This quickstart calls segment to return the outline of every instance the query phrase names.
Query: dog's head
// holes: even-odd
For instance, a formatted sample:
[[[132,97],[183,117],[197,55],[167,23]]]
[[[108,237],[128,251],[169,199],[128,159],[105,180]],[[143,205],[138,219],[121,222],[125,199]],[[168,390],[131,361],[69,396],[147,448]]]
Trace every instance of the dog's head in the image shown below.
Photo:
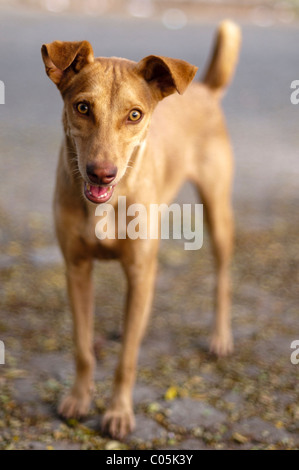
[[[72,140],[76,155],[75,156],[85,197],[92,202],[97,203],[107,202],[111,197],[115,186],[124,175],[135,149],[144,142],[152,113],[159,101],[175,92],[182,94],[194,77],[197,68],[184,61],[157,56],[148,56],[137,63],[126,59],[110,58],[94,58],[92,47],[87,41],[75,42],[66,42],[56,41],[42,46],[42,56],[48,76],[58,86],[64,101],[64,111],[63,118],[66,135]]]

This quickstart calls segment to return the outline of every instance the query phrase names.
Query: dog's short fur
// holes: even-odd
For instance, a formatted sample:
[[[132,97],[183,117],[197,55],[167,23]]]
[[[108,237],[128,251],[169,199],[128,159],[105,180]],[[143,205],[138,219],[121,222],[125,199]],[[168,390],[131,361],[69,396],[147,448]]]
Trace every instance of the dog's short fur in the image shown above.
[[[132,239],[99,240],[95,234],[95,203],[110,202],[117,213],[118,195],[126,196],[127,204],[141,203],[147,207],[152,203],[170,203],[185,179],[193,181],[202,199],[213,243],[217,268],[216,311],[215,324],[211,342],[211,350],[221,356],[232,351],[232,339],[230,321],[229,267],[233,241],[233,228],[231,204],[232,163],[231,149],[218,99],[231,79],[237,60],[240,42],[240,30],[233,22],[225,21],[220,25],[212,59],[202,83],[190,84],[198,69],[184,61],[157,56],[148,56],[137,63],[121,58],[95,58],[89,42],[55,42],[42,46],[42,55],[48,76],[58,86],[64,101],[63,122],[65,134],[59,159],[55,195],[55,219],[58,238],[66,263],[68,292],[73,316],[76,366],[75,383],[68,396],[62,401],[59,411],[65,417],[78,417],[88,413],[93,387],[93,298],[92,267],[94,258],[119,258],[128,279],[128,290],[122,343],[119,362],[115,375],[112,400],[103,420],[104,428],[114,437],[121,438],[134,427],[132,395],[139,346],[148,320],[153,295],[159,242],[155,239]]]

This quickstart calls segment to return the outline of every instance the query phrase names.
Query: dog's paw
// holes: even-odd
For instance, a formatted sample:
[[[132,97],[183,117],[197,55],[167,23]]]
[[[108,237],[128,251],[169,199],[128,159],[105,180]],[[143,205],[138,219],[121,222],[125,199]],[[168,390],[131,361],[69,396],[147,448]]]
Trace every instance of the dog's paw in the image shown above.
[[[132,410],[115,410],[111,409],[106,412],[103,418],[102,426],[103,432],[108,434],[113,438],[121,440],[135,428],[135,421],[134,414]]]
[[[210,352],[218,356],[219,357],[223,357],[228,355],[232,353],[233,351],[233,339],[231,333],[221,334],[214,334],[212,337],[210,344]]]
[[[59,406],[58,411],[59,415],[66,419],[73,418],[81,418],[87,415],[89,410],[91,401],[91,397],[90,393],[81,394],[77,394],[74,392],[72,392],[64,398],[61,402]]]

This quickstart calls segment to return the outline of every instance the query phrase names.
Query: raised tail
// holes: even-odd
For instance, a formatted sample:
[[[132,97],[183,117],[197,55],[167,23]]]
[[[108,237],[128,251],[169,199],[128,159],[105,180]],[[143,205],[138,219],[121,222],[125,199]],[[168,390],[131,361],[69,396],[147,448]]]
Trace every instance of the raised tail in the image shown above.
[[[233,22],[229,20],[222,21],[219,26],[214,47],[212,58],[202,81],[212,90],[219,94],[222,94],[224,90],[229,84],[232,79],[238,59],[241,42],[241,32],[239,27]]]

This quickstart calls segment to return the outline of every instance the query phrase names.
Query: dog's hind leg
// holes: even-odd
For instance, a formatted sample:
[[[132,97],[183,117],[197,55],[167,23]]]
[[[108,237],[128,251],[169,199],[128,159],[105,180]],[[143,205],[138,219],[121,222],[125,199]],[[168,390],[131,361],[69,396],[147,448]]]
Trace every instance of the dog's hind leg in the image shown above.
[[[233,241],[233,216],[231,198],[232,163],[230,147],[226,142],[217,143],[215,142],[206,150],[205,161],[200,167],[200,171],[196,172],[199,176],[197,180],[193,177],[202,201],[204,205],[204,213],[211,236],[214,255],[215,255],[217,276],[215,297],[216,303],[216,311],[213,332],[210,347],[211,351],[220,356],[226,355],[232,351],[233,347],[230,313],[231,306],[230,279],[230,264],[232,255]]]

